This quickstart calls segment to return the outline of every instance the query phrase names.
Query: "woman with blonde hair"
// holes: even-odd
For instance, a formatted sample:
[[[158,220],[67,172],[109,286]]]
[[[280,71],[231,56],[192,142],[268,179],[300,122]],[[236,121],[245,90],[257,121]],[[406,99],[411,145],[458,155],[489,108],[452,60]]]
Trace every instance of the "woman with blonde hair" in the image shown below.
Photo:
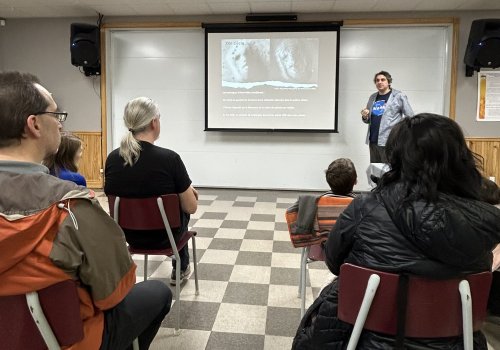
[[[48,167],[51,174],[61,179],[71,181],[77,184],[77,185],[86,186],[86,182],[85,177],[78,172],[78,168],[83,152],[83,144],[80,138],[70,133],[61,133],[61,142],[59,147],[57,153],[44,160],[43,164]]]
[[[139,97],[129,101],[125,107],[123,120],[128,131],[121,141],[120,147],[112,151],[107,158],[105,168],[105,183],[104,190],[107,195],[112,195],[131,198],[144,198],[173,193],[178,194],[183,212],[181,229],[173,234],[179,234],[186,230],[189,220],[189,214],[195,213],[197,208],[197,191],[193,188],[187,171],[179,155],[174,151],[154,145],[160,134],[160,111],[158,106],[152,99],[145,97]],[[124,230],[127,242],[134,248],[147,248],[161,249],[169,246],[167,235],[164,230],[141,231],[131,230]],[[187,245],[179,251],[181,261],[181,280],[188,277],[190,272],[188,247]],[[171,284],[176,284],[175,260],[172,260],[172,267]]]

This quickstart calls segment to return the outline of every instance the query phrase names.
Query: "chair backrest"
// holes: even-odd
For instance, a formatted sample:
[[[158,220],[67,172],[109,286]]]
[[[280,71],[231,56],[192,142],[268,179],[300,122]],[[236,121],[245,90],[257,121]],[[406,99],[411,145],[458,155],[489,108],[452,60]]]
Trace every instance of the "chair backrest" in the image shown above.
[[[323,196],[318,200],[316,217],[315,224],[315,230],[321,233],[329,233],[332,229],[340,215],[351,202],[352,202],[353,198],[349,197],[337,197]]]
[[[462,334],[462,312],[460,295],[458,286],[461,280],[467,280],[470,285],[472,299],[473,331],[479,330],[486,315],[486,308],[491,280],[491,272],[484,272],[464,276],[466,277],[443,280],[429,279],[411,275],[408,283],[405,336],[417,338],[440,338],[458,336]],[[363,298],[369,277],[373,274],[380,276],[380,282],[364,325],[364,329],[391,335],[395,335],[397,331],[397,300],[400,275],[370,269],[349,264],[343,264],[340,271],[339,282],[339,299],[338,316],[340,320],[351,324],[355,323]]]
[[[313,231],[299,234],[295,232],[296,222],[297,224],[299,205],[294,205],[288,208],[285,213],[286,220],[291,240],[294,247],[303,247],[318,244],[325,240],[326,240],[328,234],[335,224],[340,215],[351,202],[354,199],[350,197],[328,196],[321,196],[318,200],[316,214],[314,218]]]
[[[42,310],[58,342],[62,346],[69,346],[82,340],[84,336],[83,329],[83,324],[80,314],[80,303],[76,287],[76,283],[72,280],[67,280],[50,286],[38,291],[38,296]],[[26,294],[21,295],[5,296],[0,297],[0,348],[5,349],[26,349],[35,350],[47,348],[43,339],[32,317],[27,304]]]
[[[138,230],[149,230],[166,229],[158,205],[157,200],[160,196],[165,210],[170,227],[173,230],[181,226],[181,215],[179,198],[177,194],[167,194],[156,197],[144,198],[127,198],[108,195],[109,208],[111,217],[115,218],[114,208],[116,199],[119,198],[118,215],[118,222],[119,226],[125,229]]]

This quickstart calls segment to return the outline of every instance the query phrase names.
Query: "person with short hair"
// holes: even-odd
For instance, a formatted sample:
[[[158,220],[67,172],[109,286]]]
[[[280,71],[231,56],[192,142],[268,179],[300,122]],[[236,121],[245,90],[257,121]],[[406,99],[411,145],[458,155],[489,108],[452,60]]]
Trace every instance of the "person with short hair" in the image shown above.
[[[356,170],[354,164],[350,159],[346,158],[340,158],[333,161],[325,171],[326,176],[326,180],[330,187],[333,194],[337,195],[348,196],[353,196],[352,192],[354,186],[357,182],[357,175]]]
[[[60,143],[62,125],[68,113],[60,111],[50,92],[33,75],[16,72],[1,72],[0,77],[0,172],[0,186],[2,193],[0,200],[0,296],[16,295],[38,290],[69,279],[77,281],[81,317],[84,328],[84,339],[69,348],[76,350],[98,349],[105,350],[128,348],[137,337],[141,349],[148,349],[171,305],[172,294],[169,288],[159,281],[148,281],[135,284],[135,266],[126,246],[122,230],[100,206],[93,191],[50,175],[42,161],[57,151]]]
[[[178,194],[182,210],[181,220],[182,224],[180,229],[173,232],[175,237],[187,230],[190,214],[196,213],[198,192],[193,188],[192,183],[181,157],[174,151],[154,145],[160,134],[160,112],[159,107],[152,99],[145,97],[139,97],[129,101],[125,107],[124,114],[124,123],[128,131],[122,139],[119,147],[111,152],[108,156],[105,167],[105,181],[104,190],[107,195],[131,198],[145,198],[167,194]],[[154,230],[142,231],[124,229],[127,241],[132,247],[141,249],[162,249],[170,246],[169,240],[165,230]],[[181,269],[180,275],[181,281],[189,276],[190,272],[188,244],[179,250]],[[172,271],[170,283],[176,285],[176,263],[172,258]]]
[[[479,159],[468,149],[462,132],[457,123],[447,117],[423,112],[412,118],[405,118],[394,126],[387,141],[386,152],[390,168],[381,178],[373,191],[356,197],[340,216],[329,236],[325,246],[326,264],[333,275],[339,275],[341,265],[347,263],[389,273],[414,275],[436,279],[447,279],[490,270],[492,265],[492,250],[500,240],[500,210],[480,200],[482,177],[478,169]],[[347,344],[353,327],[337,318],[338,302],[338,284],[337,279],[323,290],[303,318],[294,339],[292,349],[311,349],[344,348]],[[446,338],[422,339],[404,338],[404,349],[460,349],[463,345],[463,337]],[[395,337],[363,330],[356,349],[390,349],[396,346]],[[474,332],[474,350],[487,350],[486,341],[482,332]]]
[[[83,147],[82,140],[78,137],[70,133],[66,132],[61,134],[61,142],[56,154],[50,156],[43,162],[49,169],[50,174],[64,180],[72,181],[78,185],[87,186],[85,177],[78,172],[78,168],[83,152]]]
[[[369,98],[365,108],[361,110],[362,121],[369,125],[367,133],[366,142],[369,146],[370,154],[370,163],[387,163],[384,148],[391,130],[402,118],[409,117],[413,117],[414,113],[409,103],[406,95],[402,92],[392,88],[392,76],[386,71],[383,70],[375,74],[374,81],[378,92],[372,94]]]

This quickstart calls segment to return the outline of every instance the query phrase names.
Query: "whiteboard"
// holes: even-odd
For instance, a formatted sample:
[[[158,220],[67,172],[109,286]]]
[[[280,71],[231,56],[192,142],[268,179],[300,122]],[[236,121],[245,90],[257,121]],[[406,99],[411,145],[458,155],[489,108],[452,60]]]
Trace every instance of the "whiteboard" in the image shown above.
[[[126,132],[122,117],[124,107],[127,101],[138,96],[147,96],[158,102],[161,112],[161,135],[156,144],[173,150],[180,154],[187,168],[194,185],[201,187],[324,190],[327,186],[324,173],[330,162],[339,157],[350,157],[355,164],[358,175],[357,191],[370,189],[365,173],[369,163],[369,151],[365,141],[367,126],[361,122],[360,111],[365,105],[370,94],[376,91],[373,82],[373,75],[380,70],[389,71],[393,78],[392,87],[406,93],[415,112],[429,112],[447,115],[449,107],[452,29],[449,25],[427,26],[355,27],[341,27],[338,109],[338,134],[300,133],[204,132],[205,97],[204,36],[203,29],[108,29],[106,33],[106,46],[108,153],[119,146],[120,139]]]

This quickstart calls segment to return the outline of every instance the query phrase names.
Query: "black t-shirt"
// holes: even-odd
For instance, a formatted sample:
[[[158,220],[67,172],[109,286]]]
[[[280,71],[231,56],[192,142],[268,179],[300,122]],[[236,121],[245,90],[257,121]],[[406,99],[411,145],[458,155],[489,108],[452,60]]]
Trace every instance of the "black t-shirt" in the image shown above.
[[[179,155],[174,151],[156,146],[148,142],[140,141],[142,149],[138,161],[132,166],[124,166],[124,160],[119,154],[119,149],[113,150],[107,158],[105,168],[105,181],[104,190],[107,195],[112,195],[131,198],[145,198],[164,194],[181,193],[187,190],[191,184],[187,171]],[[128,243],[137,248],[160,248],[168,246],[168,239],[164,230],[156,231],[143,231],[124,230]],[[186,229],[189,221],[189,215],[185,213],[182,218],[183,229]]]
[[[379,130],[383,114],[385,111],[386,105],[392,91],[390,91],[384,95],[377,94],[375,101],[373,104],[372,109],[370,120],[370,134],[369,139],[370,143],[378,144]]]

